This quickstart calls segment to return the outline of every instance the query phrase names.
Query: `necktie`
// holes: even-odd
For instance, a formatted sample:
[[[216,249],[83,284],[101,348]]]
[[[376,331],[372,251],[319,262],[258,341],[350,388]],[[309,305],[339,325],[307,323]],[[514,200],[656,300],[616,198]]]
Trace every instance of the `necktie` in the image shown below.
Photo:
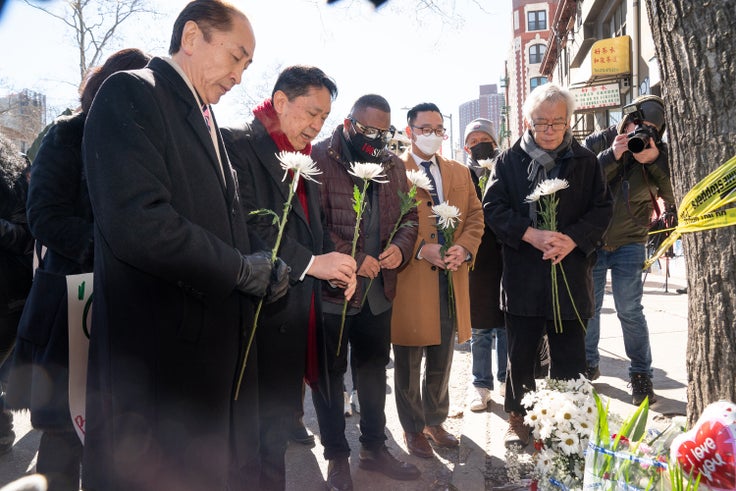
[[[209,131],[210,127],[210,122],[211,118],[209,106],[207,104],[203,104],[201,108],[205,122]]]
[[[420,163],[424,169],[424,170],[432,185],[433,190],[429,192],[435,205],[439,204],[439,198],[437,193],[437,189],[436,182],[430,170],[431,162],[425,161]],[[445,242],[443,233],[439,230],[437,230],[437,234],[438,242],[442,246]]]
[[[439,204],[439,198],[437,192],[437,187],[436,182],[430,170],[431,162],[425,161],[420,163],[424,169],[425,173],[429,179],[432,185],[433,190],[429,192],[435,205]]]

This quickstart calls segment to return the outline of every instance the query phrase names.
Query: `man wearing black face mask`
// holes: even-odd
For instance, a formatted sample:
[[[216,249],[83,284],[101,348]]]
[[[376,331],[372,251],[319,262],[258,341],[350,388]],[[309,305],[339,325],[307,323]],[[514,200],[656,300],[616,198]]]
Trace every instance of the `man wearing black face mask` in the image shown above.
[[[409,186],[403,161],[385,148],[393,133],[390,123],[390,107],[385,98],[373,94],[360,97],[355,103],[344,123],[336,128],[331,136],[315,145],[311,156],[322,171],[321,202],[328,229],[337,251],[351,253],[356,218],[352,202],[354,185],[362,182],[348,173],[353,162],[370,162],[382,164],[388,183],[370,183],[366,196],[366,207],[362,217],[356,252],[358,283],[355,294],[350,301],[338,356],[338,343],[343,301],[343,296],[326,285],[323,291],[323,306],[331,401],[329,405],[323,397],[313,396],[325,458],[329,460],[327,486],[332,490],[350,490],[352,486],[348,458],[351,451],[345,436],[345,424],[343,400],[343,378],[347,368],[347,343],[350,342],[353,367],[357,375],[360,412],[361,444],[359,468],[380,472],[396,480],[418,479],[420,472],[414,465],[395,460],[385,445],[385,424],[386,366],[389,361],[392,303],[396,290],[397,269],[411,259],[417,235],[416,226],[402,226],[388,244],[388,238],[395,223],[401,218],[402,223],[417,222],[416,208],[401,217],[398,191],[409,192]]]

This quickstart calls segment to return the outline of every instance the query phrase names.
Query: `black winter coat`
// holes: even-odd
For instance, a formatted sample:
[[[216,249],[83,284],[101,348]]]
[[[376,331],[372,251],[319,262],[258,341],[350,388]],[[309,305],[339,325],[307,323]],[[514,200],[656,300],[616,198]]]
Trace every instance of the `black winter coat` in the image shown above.
[[[86,124],[83,147],[90,196],[95,218],[94,300],[87,389],[87,428],[83,466],[83,488],[96,491],[226,490],[232,463],[231,442],[235,439],[233,424],[233,398],[244,342],[253,320],[254,299],[235,290],[243,254],[250,254],[255,238],[249,236],[234,177],[221,137],[216,139],[222,158],[220,162],[197,100],[181,75],[165,59],[153,58],[145,69],[113,74],[102,84],[91,107]],[[241,420],[238,436],[250,439],[257,473],[257,351],[251,353],[239,398],[250,402],[253,417]]]
[[[483,236],[474,261],[474,266],[469,273],[469,282],[471,325],[473,329],[486,329],[503,328],[505,324],[504,316],[500,306],[501,280],[502,274],[502,248],[491,228],[485,223]],[[478,186],[479,180],[477,174],[471,169],[471,175],[479,200],[483,199],[482,193]]]
[[[504,311],[514,315],[552,318],[552,303],[550,272],[551,261],[542,259],[542,252],[521,239],[530,224],[529,205],[523,201],[533,190],[533,184],[526,178],[531,157],[522,150],[519,140],[499,157],[495,170],[495,180],[486,193],[483,204],[486,221],[503,245],[502,304]],[[557,192],[559,203],[557,217],[559,231],[569,236],[578,245],[562,262],[576,307],[583,321],[593,316],[594,309],[592,269],[597,257],[595,250],[602,245],[602,238],[611,218],[612,200],[595,156],[573,140],[570,150],[557,159],[561,167],[559,178],[568,180],[569,188]],[[564,292],[559,295],[562,319],[573,320],[577,318],[568,295]],[[565,285],[558,268],[559,285]]]
[[[13,162],[2,160],[0,164],[0,318],[13,314],[19,313],[22,309],[31,284],[31,255],[33,239],[27,223],[26,212],[26,202],[28,183],[19,160]],[[0,365],[4,354],[0,352]]]
[[[66,275],[91,272],[93,257],[93,223],[92,212],[83,172],[81,145],[86,114],[79,113],[58,118],[43,139],[33,165],[27,207],[29,226],[39,245],[45,248],[33,281],[32,290],[20,321],[13,370],[10,377],[8,400],[12,407],[30,409],[33,427],[48,430],[73,430],[69,414],[68,399],[68,337]]]
[[[257,334],[259,357],[259,389],[263,398],[261,402],[261,417],[269,418],[284,408],[291,408],[292,416],[302,408],[302,385],[305,374],[310,307],[313,297],[318,330],[321,330],[321,281],[308,274],[301,278],[313,256],[332,251],[334,247],[323,223],[324,218],[319,203],[319,185],[303,178],[299,186],[305,186],[309,220],[296,194],[292,200],[292,207],[287,220],[278,255],[290,268],[290,287],[288,293],[275,303],[262,305]],[[240,128],[223,128],[222,133],[233,166],[238,173],[241,200],[247,214],[248,227],[259,235],[270,250],[274,246],[278,230],[271,215],[249,214],[258,209],[273,210],[280,218],[289,192],[290,177],[284,180],[284,172],[277,158],[279,150],[261,122],[255,119]],[[321,344],[317,352],[322,353],[325,348]]]

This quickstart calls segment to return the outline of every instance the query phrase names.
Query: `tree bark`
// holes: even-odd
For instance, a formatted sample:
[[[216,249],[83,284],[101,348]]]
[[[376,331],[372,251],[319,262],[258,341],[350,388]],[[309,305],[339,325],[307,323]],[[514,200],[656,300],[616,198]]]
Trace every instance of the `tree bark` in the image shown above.
[[[667,106],[667,118],[671,157],[670,162],[675,195],[679,201],[696,183],[736,154],[736,92],[733,85],[736,78],[736,37],[733,33],[733,15],[736,10],[736,0],[645,0],[660,64],[664,99]],[[688,278],[688,285],[687,410],[688,422],[692,426],[707,405],[720,399],[736,400],[736,229],[732,226],[714,230],[684,234],[683,242]]]

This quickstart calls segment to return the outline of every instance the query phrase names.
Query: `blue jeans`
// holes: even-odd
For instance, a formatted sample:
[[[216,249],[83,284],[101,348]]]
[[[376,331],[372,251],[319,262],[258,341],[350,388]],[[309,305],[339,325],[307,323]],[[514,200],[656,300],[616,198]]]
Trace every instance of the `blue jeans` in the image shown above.
[[[652,360],[648,327],[641,302],[643,293],[642,268],[645,258],[645,244],[634,243],[622,246],[613,251],[598,250],[598,258],[593,270],[593,277],[595,301],[595,315],[587,323],[586,344],[586,362],[589,367],[598,366],[600,359],[598,348],[600,333],[600,314],[605,290],[607,270],[611,269],[611,284],[616,312],[622,328],[626,355],[630,358],[629,374],[642,373],[652,376]]]
[[[489,329],[472,329],[471,346],[473,385],[476,387],[484,387],[488,389],[493,389],[492,356],[492,348],[494,333],[496,338],[497,375],[497,379],[500,383],[504,384],[506,379],[507,357],[507,346],[506,331],[505,327]]]

